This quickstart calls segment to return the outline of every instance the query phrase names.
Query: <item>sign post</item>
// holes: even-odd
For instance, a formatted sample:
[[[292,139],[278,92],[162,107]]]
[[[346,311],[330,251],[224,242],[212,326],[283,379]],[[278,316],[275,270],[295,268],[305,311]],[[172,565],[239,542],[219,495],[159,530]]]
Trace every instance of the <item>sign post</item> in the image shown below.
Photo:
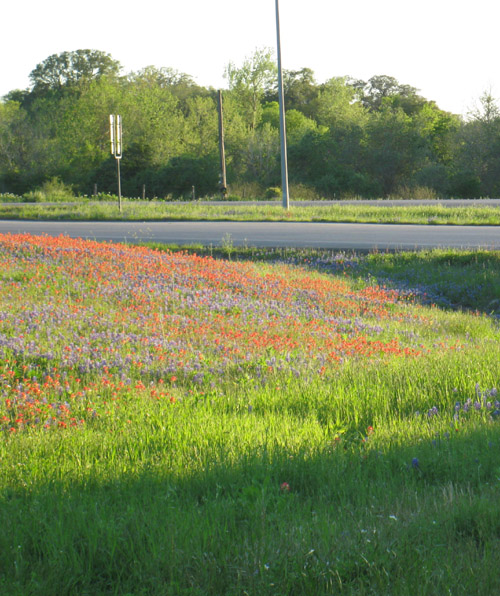
[[[110,121],[110,130],[111,152],[116,159],[117,167],[118,194],[119,210],[122,213],[121,185],[120,170],[120,160],[122,156],[122,124],[120,115],[110,115],[109,119]]]

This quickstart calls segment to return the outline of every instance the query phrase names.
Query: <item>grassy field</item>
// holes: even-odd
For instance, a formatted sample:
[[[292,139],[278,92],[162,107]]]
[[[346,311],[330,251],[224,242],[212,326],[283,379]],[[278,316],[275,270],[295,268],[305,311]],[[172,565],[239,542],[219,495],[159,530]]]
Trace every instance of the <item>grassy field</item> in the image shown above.
[[[138,201],[123,200],[123,212],[119,212],[117,204],[83,199],[73,203],[30,203],[18,204],[0,203],[0,219],[27,219],[50,220],[64,219],[75,220],[127,220],[160,221],[165,220],[178,221],[185,220],[240,221],[292,221],[429,224],[436,225],[500,225],[500,209],[495,207],[448,207],[438,204],[397,207],[390,207],[378,205],[329,204],[322,204],[320,200],[316,206],[306,206],[294,205],[286,212],[278,201],[275,205],[245,205],[230,201],[226,204],[211,204],[205,201],[182,203],[163,201]]]
[[[8,595],[67,595],[174,596],[372,594],[389,595],[495,594],[500,592],[500,471],[499,324],[495,316],[500,254],[444,251],[361,256],[309,251],[232,251],[230,260],[163,250],[25,235],[0,237],[0,394],[0,593]]]

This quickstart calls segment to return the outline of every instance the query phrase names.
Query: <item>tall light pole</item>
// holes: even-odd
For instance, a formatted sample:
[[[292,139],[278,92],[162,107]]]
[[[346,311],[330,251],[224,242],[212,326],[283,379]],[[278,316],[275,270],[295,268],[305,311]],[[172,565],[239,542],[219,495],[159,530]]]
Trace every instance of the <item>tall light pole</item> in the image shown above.
[[[280,124],[281,159],[282,194],[283,200],[283,207],[288,210],[289,206],[288,170],[287,161],[286,130],[285,114],[283,92],[283,85],[281,59],[280,25],[279,18],[279,4],[278,0],[275,0],[276,12],[277,46],[278,76],[278,92],[279,102]]]

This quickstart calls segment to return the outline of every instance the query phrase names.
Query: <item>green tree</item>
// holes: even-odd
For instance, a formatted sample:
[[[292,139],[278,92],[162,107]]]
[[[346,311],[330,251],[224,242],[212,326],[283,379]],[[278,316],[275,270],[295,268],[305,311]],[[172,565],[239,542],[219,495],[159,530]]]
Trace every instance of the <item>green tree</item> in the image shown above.
[[[454,180],[460,180],[460,188],[476,188],[475,194],[485,196],[498,196],[500,192],[500,109],[495,98],[488,92],[484,92],[480,98],[479,105],[469,113],[469,119],[463,126],[459,133],[460,149],[454,164]],[[469,182],[463,180],[464,172],[469,172]],[[477,188],[477,179],[481,182],[479,190]],[[473,184],[472,180],[476,180],[476,185]]]
[[[415,154],[416,160],[414,177],[409,182],[408,186],[417,186],[430,188],[442,196],[447,196],[449,192],[449,181],[450,169],[457,152],[457,133],[462,125],[460,117],[441,110],[432,102],[427,102],[412,116],[412,125],[415,135],[415,141],[419,146],[419,150]]]
[[[289,152],[290,175],[293,182],[302,183],[315,188],[317,192],[323,196],[331,198],[338,198],[362,195],[366,197],[381,196],[381,184],[365,170],[364,165],[365,133],[363,128],[353,125],[346,127],[340,127],[330,130],[323,127],[306,134],[296,142],[290,145]]]
[[[8,189],[15,192],[23,192],[51,177],[57,175],[58,160],[55,142],[48,132],[54,128],[54,123],[57,118],[57,113],[54,109],[54,101],[47,113],[39,112],[31,113],[18,102],[9,101],[0,103],[0,175]],[[44,118],[48,122],[43,126],[39,126]]]
[[[207,97],[211,93],[206,89],[197,85],[191,76],[169,67],[165,67],[157,68],[153,66],[148,66],[138,71],[131,73],[127,76],[127,81],[133,85],[147,86],[151,88],[159,88],[169,90],[174,97],[178,100],[178,105],[183,111],[188,112],[189,110],[187,103],[190,98],[200,96]]]
[[[186,107],[187,113],[184,120],[184,136],[186,149],[188,153],[198,156],[213,154],[218,151],[218,122],[217,107],[215,102],[211,97],[197,96],[189,98],[186,102]]]
[[[367,128],[367,138],[365,148],[365,166],[370,176],[379,181],[382,191],[385,196],[395,191],[398,186],[407,186],[425,156],[425,148],[410,116],[405,113],[401,108],[393,109],[387,106],[371,115]]]
[[[2,191],[22,192],[29,189],[23,185],[23,179],[27,178],[26,174],[30,169],[34,139],[32,136],[26,113],[19,102],[13,101],[0,102],[0,179],[2,183]]]
[[[351,80],[350,84],[356,93],[357,97],[364,107],[372,111],[376,111],[381,109],[383,104],[387,105],[388,100],[392,104],[394,108],[402,108],[406,113],[410,114],[420,107],[426,100],[417,94],[417,89],[409,85],[401,84],[393,77],[385,75],[377,75],[370,78],[367,82],[360,80]]]
[[[50,141],[50,158],[51,162],[48,168],[52,176],[60,176],[65,182],[75,184],[80,191],[87,192],[92,181],[93,173],[110,154],[109,135],[109,114],[120,113],[123,105],[123,89],[115,80],[102,77],[80,87],[76,95],[49,96],[40,98],[34,102],[32,112],[35,119],[37,129]],[[128,122],[122,113],[126,127]],[[124,129],[124,139],[128,138]]]
[[[356,97],[355,90],[349,85],[346,77],[336,77],[330,79],[320,87],[317,97],[312,101],[311,105],[314,117],[318,123],[331,129],[340,126],[350,126],[352,123],[363,127],[367,120],[368,113],[360,103],[356,101]]]
[[[274,53],[269,49],[257,49],[251,57],[245,59],[241,67],[236,67],[232,62],[227,65],[224,76],[228,81],[229,89],[239,105],[239,109],[244,116],[247,125],[250,130],[255,130],[260,119],[261,107],[261,101],[276,79],[276,65],[272,57]]]
[[[461,126],[461,121],[460,117],[445,111],[439,109],[434,102],[425,102],[418,111],[414,113],[412,120],[418,133],[427,144],[429,151],[429,156],[430,160],[445,164],[449,164],[453,158],[456,143],[455,137]]]
[[[307,116],[312,118],[313,106],[313,101],[317,98],[319,91],[319,87],[315,80],[313,71],[308,68],[304,68],[295,71],[287,70],[283,70],[283,79],[284,101],[286,110],[296,110],[301,112]],[[264,98],[267,103],[278,102],[277,78]]]
[[[218,191],[219,169],[218,155],[206,155],[199,157],[188,155],[181,155],[173,158],[166,165],[147,173],[146,183],[156,197],[165,197],[169,194],[179,197],[190,198],[192,194],[192,187],[195,186],[195,196],[200,197],[214,194]]]
[[[110,54],[98,50],[82,49],[70,52],[66,51],[59,54],[53,54],[36,66],[29,76],[32,87],[32,92],[38,95],[49,90],[58,91],[66,87],[72,87],[83,82],[90,82],[104,76],[115,77],[119,74],[121,68],[120,63],[112,58]]]
[[[270,186],[278,184],[280,179],[279,160],[280,143],[278,130],[266,123],[255,130],[241,143],[238,153],[236,163],[239,179],[246,181],[256,182],[263,186]]]
[[[26,135],[27,129],[26,114],[18,102],[12,101],[0,102],[0,172],[16,172],[23,168],[26,164],[27,142]]]
[[[315,121],[307,117],[301,112],[295,109],[286,110],[286,123],[287,141],[290,143],[297,141],[300,137],[309,132],[318,128]],[[280,122],[279,104],[276,101],[267,103],[263,107],[261,121],[261,126],[267,124],[273,127],[274,129],[279,130]]]
[[[152,86],[143,83],[128,84],[124,90],[122,101],[119,109],[123,118],[124,134],[124,161],[127,143],[135,142],[142,146],[150,146],[154,155],[154,165],[166,164],[172,157],[185,153],[185,144],[183,132],[184,118],[178,107],[178,102],[169,89],[157,86]]]

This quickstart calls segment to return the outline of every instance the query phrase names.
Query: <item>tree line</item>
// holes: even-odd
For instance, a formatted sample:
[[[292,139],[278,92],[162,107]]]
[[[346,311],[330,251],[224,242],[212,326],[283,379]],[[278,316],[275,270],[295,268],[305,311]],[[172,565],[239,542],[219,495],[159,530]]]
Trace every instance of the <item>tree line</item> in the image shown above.
[[[122,191],[126,196],[140,196],[144,186],[149,197],[190,197],[194,185],[198,196],[217,194],[219,185],[217,90],[198,86],[190,76],[170,68],[148,67],[123,75],[120,63],[103,51],[79,50],[50,56],[32,70],[28,89],[11,91],[0,102],[0,191],[22,194],[55,177],[81,194],[91,194],[96,187],[103,192],[116,192],[116,165],[109,148],[109,114],[121,114],[123,123]],[[467,119],[440,109],[435,102],[423,98],[415,88],[383,74],[365,81],[336,76],[319,85],[310,68],[284,72],[284,94],[286,110],[289,176],[292,187],[301,198],[400,197],[463,197],[500,196],[500,111],[491,93],[485,92]],[[223,92],[227,175],[230,193],[255,197],[271,196],[280,183],[279,122],[276,67],[271,49],[258,49],[240,65],[229,63],[225,70],[228,89]]]

